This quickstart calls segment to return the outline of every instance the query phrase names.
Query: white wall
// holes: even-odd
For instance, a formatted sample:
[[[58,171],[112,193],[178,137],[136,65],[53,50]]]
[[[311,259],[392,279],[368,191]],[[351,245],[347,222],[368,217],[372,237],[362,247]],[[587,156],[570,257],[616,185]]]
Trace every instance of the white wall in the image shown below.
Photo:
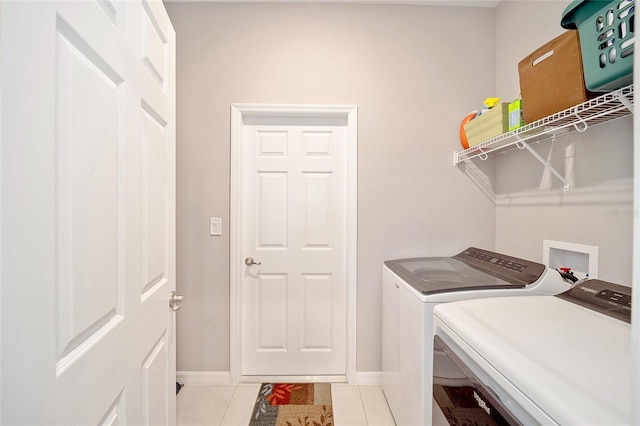
[[[584,134],[575,133],[558,139],[555,143],[545,142],[533,147],[545,158],[550,158],[554,167],[567,176],[572,185],[570,193],[563,192],[561,182],[544,172],[544,167],[528,153],[517,150],[507,152],[496,160],[496,250],[537,261],[542,261],[542,240],[549,239],[599,246],[599,278],[631,286],[633,206],[632,202],[633,174],[632,117],[627,118],[590,129]],[[510,101],[519,95],[517,63],[535,49],[563,32],[560,23],[563,11],[570,1],[503,1],[496,9],[496,85],[498,96]]]
[[[493,162],[459,168],[452,167],[452,151],[459,148],[458,129],[461,118],[495,92],[495,9],[335,4],[227,4],[179,2],[166,5],[177,34],[178,65],[177,206],[178,291],[185,295],[184,307],[178,314],[178,371],[229,371],[229,219],[229,207],[230,103],[301,103],[358,105],[358,192],[357,371],[379,371],[381,367],[381,267],[384,260],[401,257],[451,255],[471,245],[493,248],[495,230],[495,210],[492,193]],[[222,217],[223,237],[208,237],[208,217]]]

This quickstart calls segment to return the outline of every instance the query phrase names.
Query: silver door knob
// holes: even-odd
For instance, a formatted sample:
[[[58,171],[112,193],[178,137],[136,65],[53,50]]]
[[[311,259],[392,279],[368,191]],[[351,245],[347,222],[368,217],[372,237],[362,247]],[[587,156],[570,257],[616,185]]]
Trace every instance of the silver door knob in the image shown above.
[[[182,306],[182,302],[183,296],[181,295],[177,295],[176,291],[174,290],[170,293],[169,298],[169,306],[172,311],[178,311]]]
[[[261,262],[257,262],[251,257],[247,257],[244,262],[248,266],[257,265],[261,265]]]

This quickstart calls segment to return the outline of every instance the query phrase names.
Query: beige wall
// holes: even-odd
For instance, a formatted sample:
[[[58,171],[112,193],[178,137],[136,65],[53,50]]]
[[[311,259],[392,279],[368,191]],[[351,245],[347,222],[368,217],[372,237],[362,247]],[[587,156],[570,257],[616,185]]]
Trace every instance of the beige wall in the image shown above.
[[[495,210],[492,192],[493,162],[459,168],[452,167],[452,152],[459,147],[458,128],[461,118],[495,93],[495,9],[337,4],[227,4],[179,2],[166,5],[177,34],[178,52],[177,218],[178,290],[185,295],[184,308],[178,314],[178,371],[229,371],[229,220],[230,104],[239,103],[354,104],[358,106],[358,179],[357,371],[380,371],[381,321],[381,265],[385,259],[414,256],[451,255],[470,245],[494,248]],[[223,237],[208,237],[208,217],[222,217]]]
[[[545,142],[533,147],[545,158],[550,158],[555,168],[567,176],[573,186],[570,192],[564,194],[561,182],[544,172],[544,167],[526,152],[515,150],[499,156],[496,162],[496,250],[533,260],[542,261],[542,239],[565,241],[599,246],[599,278],[631,286],[633,209],[632,202],[633,158],[633,138],[632,117],[617,121],[593,128],[583,134],[576,133],[559,139],[555,143]],[[496,86],[498,95],[506,99],[514,99],[519,93],[517,65],[520,60],[536,48],[564,31],[559,24],[563,11],[570,1],[503,1],[496,9]]]

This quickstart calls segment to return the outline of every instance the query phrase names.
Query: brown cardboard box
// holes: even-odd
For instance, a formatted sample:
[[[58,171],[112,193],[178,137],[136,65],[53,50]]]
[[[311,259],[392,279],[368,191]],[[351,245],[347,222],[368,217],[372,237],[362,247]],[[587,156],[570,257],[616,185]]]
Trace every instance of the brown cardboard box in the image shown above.
[[[539,48],[522,60],[518,65],[523,114],[526,123],[530,123],[570,107],[586,101],[593,96],[585,87],[578,30],[569,30]]]

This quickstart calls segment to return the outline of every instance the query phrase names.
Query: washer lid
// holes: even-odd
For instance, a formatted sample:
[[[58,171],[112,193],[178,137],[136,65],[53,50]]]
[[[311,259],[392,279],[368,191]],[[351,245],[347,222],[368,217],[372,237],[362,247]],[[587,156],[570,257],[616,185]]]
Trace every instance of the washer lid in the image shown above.
[[[471,290],[506,289],[523,288],[527,285],[536,282],[545,271],[544,265],[481,249],[470,247],[454,257],[433,257],[411,258],[386,261],[388,267],[415,289],[423,294],[430,294]]]
[[[424,258],[415,258],[392,260],[384,262],[388,267],[411,286],[423,294],[431,294],[457,291],[491,289],[514,288],[523,288],[526,284],[519,282],[509,282],[497,276],[488,274],[468,264],[450,257],[426,257]]]

